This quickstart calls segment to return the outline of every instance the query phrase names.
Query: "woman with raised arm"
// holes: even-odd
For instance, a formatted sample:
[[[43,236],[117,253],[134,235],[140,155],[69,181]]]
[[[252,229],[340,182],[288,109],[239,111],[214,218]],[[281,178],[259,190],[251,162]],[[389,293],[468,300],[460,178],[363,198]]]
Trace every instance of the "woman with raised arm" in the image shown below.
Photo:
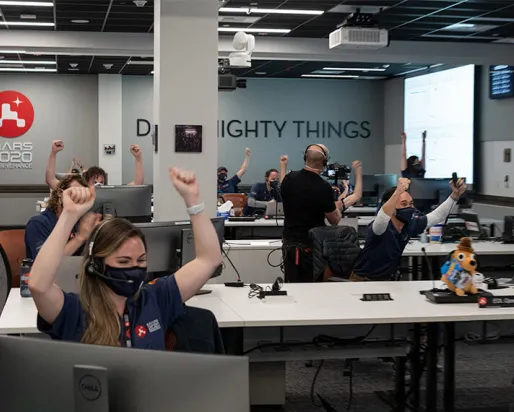
[[[424,178],[426,171],[425,167],[426,163],[426,139],[427,133],[425,130],[422,134],[422,156],[420,160],[418,156],[413,155],[407,158],[407,137],[405,132],[402,132],[402,142],[401,165],[401,173],[402,177],[410,179],[415,178]]]
[[[41,249],[31,271],[29,286],[38,310],[38,329],[56,339],[102,345],[133,347],[147,349],[165,349],[165,333],[183,312],[183,303],[189,299],[204,285],[221,262],[221,254],[217,235],[200,199],[198,184],[194,173],[171,168],[170,176],[175,188],[184,200],[191,219],[195,240],[196,259],[181,268],[173,275],[158,279],[152,284],[142,285],[147,272],[145,240],[141,232],[128,221],[121,219],[106,220],[98,225],[89,238],[83,267],[79,277],[79,294],[65,293],[54,283],[55,275],[64,255],[64,250],[70,232],[82,215],[88,212],[94,203],[95,187],[71,187],[63,192],[63,211],[53,231]]]

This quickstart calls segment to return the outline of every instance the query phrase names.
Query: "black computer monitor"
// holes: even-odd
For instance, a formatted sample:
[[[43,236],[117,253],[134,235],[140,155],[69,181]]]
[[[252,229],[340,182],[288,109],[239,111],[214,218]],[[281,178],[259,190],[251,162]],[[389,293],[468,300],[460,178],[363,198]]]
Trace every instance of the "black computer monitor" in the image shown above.
[[[136,223],[135,226],[139,228],[143,234],[145,238],[147,249],[147,260],[148,272],[156,274],[168,275],[175,272],[180,266],[181,230],[190,226],[188,221],[184,222],[164,222],[142,223]]]
[[[126,185],[122,186],[104,186],[96,187],[96,199],[92,211],[106,215],[111,215],[124,218],[134,223],[143,222],[151,222],[152,216],[152,187],[148,185]]]
[[[414,205],[416,208],[424,213],[428,213],[435,207],[436,207],[442,203],[449,197],[452,192],[450,185],[451,177],[447,178],[440,178],[436,179],[422,178],[417,178],[411,179],[411,183],[409,188],[409,192],[414,200]],[[464,206],[468,204],[468,199],[465,193],[459,200],[458,203],[460,206]],[[467,179],[463,178],[464,182]]]
[[[192,227],[190,221],[178,221],[170,222],[136,223],[135,226],[139,228],[145,237],[147,248],[147,260],[148,272],[156,276],[168,275],[178,270],[178,268],[189,262],[189,246],[192,246],[194,254],[194,242],[192,234]],[[224,218],[214,218],[212,221],[217,233],[221,247],[224,240]],[[184,258],[184,241],[183,230],[189,230],[191,239],[186,248],[186,258]]]
[[[386,190],[397,185],[397,174],[376,174],[374,175],[363,175],[363,194],[361,203],[368,206],[373,206],[377,205],[383,194]]]
[[[188,225],[188,227],[182,227],[181,240],[181,267],[193,260],[196,256],[195,250],[194,237],[192,227]],[[224,222],[225,222],[223,217],[211,219],[216,231],[219,240],[220,248],[222,248],[224,240],[224,233],[225,229]]]

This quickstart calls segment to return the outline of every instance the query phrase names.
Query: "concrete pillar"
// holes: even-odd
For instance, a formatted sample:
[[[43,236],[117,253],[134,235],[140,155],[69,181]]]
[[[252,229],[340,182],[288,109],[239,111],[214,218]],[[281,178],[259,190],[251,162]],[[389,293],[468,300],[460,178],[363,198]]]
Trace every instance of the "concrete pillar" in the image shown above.
[[[217,190],[216,183],[218,98],[217,81],[218,35],[218,2],[211,0],[155,0],[154,52],[155,69],[154,88],[154,122],[158,127],[158,153],[154,154],[154,221],[181,220],[188,218],[183,201],[173,188],[168,176],[168,167],[173,166],[194,171],[198,177],[202,198],[210,215],[215,217]],[[175,153],[175,125],[201,125],[203,129],[202,153]]]
[[[98,140],[99,166],[107,172],[108,176],[108,183],[111,185],[122,185],[122,153],[124,149],[122,145],[122,75],[99,74],[98,82],[99,138]],[[104,152],[104,145],[115,145],[115,154],[107,155]]]

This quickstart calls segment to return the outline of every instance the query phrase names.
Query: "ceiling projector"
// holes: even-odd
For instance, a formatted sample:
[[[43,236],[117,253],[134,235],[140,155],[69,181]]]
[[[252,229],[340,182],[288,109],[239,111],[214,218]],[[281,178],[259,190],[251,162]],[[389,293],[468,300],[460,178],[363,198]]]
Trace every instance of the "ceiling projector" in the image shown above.
[[[251,56],[255,49],[255,37],[244,32],[240,31],[235,34],[233,41],[233,48],[238,51],[229,54],[229,64],[231,68],[251,68]]]

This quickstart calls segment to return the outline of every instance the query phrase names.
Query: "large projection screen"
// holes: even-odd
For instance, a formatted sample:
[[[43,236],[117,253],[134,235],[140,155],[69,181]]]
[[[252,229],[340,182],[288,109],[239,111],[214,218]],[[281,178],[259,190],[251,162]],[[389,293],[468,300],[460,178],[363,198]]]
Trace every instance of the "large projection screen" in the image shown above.
[[[425,169],[427,178],[442,178],[451,177],[453,172],[457,172],[460,177],[465,177],[468,183],[473,183],[474,128],[475,66],[469,65],[405,79],[405,96],[404,129],[407,134],[407,157],[414,155],[421,157],[422,151],[422,131],[427,130]]]

